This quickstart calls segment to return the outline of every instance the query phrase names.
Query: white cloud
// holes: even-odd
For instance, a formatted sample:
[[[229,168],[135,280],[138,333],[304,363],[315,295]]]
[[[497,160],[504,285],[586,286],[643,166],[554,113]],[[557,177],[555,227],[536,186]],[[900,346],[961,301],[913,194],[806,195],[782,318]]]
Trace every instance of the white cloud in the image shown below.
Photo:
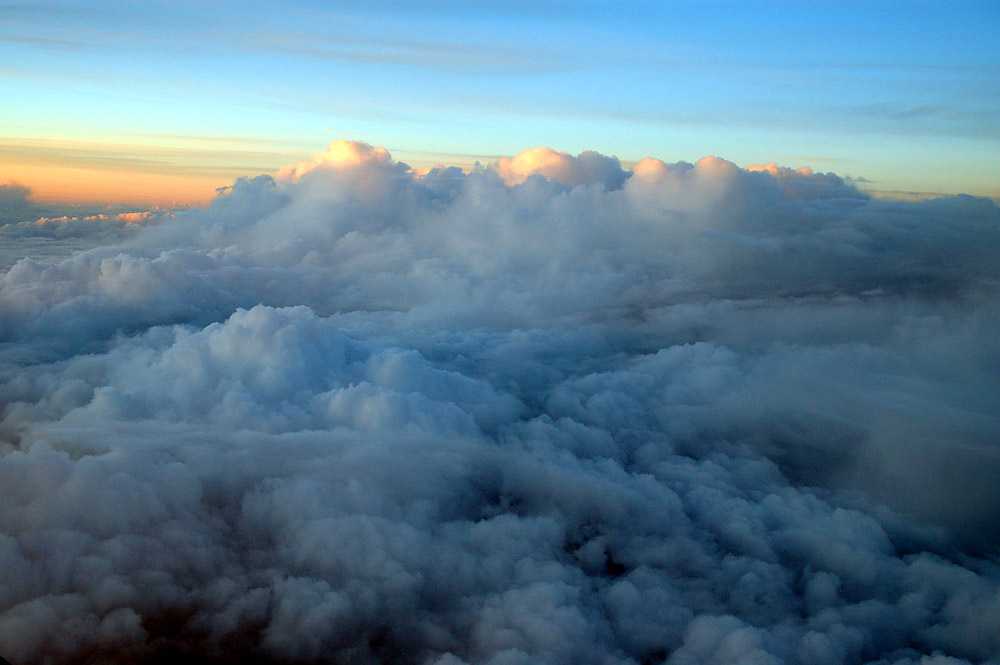
[[[522,184],[531,175],[538,175],[554,179],[569,185],[582,185],[599,183],[610,189],[619,187],[627,177],[616,158],[602,155],[593,151],[585,151],[574,157],[566,153],[540,146],[519,153],[511,158],[504,157],[491,166],[508,185]]]

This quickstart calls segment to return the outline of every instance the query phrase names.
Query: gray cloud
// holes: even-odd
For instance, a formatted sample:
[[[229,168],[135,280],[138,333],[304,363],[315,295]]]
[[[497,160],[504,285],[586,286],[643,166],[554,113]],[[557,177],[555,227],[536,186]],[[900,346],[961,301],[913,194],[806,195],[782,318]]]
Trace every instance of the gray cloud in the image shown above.
[[[137,210],[115,206],[87,206],[41,203],[31,198],[31,188],[17,183],[0,183],[0,270],[7,270],[23,258],[49,260],[66,257],[76,252],[97,246],[118,243],[142,226],[152,225],[172,215],[164,210]]]
[[[0,276],[0,487],[0,562],[0,652],[14,663],[147,662],[187,656],[204,662],[487,663],[858,663],[943,665],[1000,658],[997,486],[999,208],[988,200],[960,196],[914,204],[872,201],[838,176],[772,167],[747,171],[718,158],[671,165],[648,159],[626,172],[609,156],[532,151],[471,174],[440,168],[421,176],[366,143],[336,142],[323,154],[270,176],[238,180],[214,201],[61,260],[21,260]]]
[[[23,221],[38,208],[30,199],[31,189],[16,182],[0,183],[0,226]]]

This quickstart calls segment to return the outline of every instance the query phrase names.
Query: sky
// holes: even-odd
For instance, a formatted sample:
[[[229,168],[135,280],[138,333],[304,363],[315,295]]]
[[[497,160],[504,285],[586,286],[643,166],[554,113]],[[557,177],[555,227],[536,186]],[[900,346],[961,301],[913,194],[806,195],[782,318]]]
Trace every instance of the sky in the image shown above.
[[[662,2],[658,3],[175,3],[3,3],[0,8],[0,658],[14,665],[310,664],[381,665],[986,665],[1000,663],[1000,248],[997,3]]]
[[[36,200],[170,205],[206,201],[238,175],[268,173],[343,136],[386,146],[398,158],[419,168],[442,164],[471,168],[540,144],[575,154],[589,148],[631,164],[650,155],[670,162],[716,155],[743,166],[770,162],[851,176],[886,195],[967,193],[1000,197],[1000,51],[994,28],[1000,20],[1000,2],[722,2],[681,0],[670,2],[354,2],[32,2],[0,3],[0,180],[29,185]]]

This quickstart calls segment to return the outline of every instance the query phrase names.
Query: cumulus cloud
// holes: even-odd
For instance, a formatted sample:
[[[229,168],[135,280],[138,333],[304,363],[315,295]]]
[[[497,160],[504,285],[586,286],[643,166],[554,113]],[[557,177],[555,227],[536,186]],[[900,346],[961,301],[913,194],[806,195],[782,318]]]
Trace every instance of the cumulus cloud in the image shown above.
[[[0,550],[0,652],[13,663],[151,662],[188,656],[205,662],[484,663],[978,663],[1000,659],[998,491],[1000,210],[989,200],[960,196],[918,203],[873,201],[839,176],[770,165],[744,169],[717,157],[673,164],[647,158],[626,172],[615,158],[534,148],[470,174],[444,167],[418,175],[381,148],[342,139],[323,153],[270,176],[239,179],[209,206],[157,220],[122,218],[128,234],[60,260],[23,259],[0,275]]]
[[[14,182],[0,183],[0,225],[5,225],[14,222],[24,221],[25,217],[30,215],[34,207],[33,203],[30,199],[31,190],[27,186]]]
[[[491,166],[507,185],[522,184],[529,176],[536,175],[554,179],[569,185],[582,185],[599,183],[610,189],[620,187],[627,177],[616,157],[605,156],[593,151],[585,151],[574,157],[566,153],[541,146],[519,152],[515,157],[504,157]]]

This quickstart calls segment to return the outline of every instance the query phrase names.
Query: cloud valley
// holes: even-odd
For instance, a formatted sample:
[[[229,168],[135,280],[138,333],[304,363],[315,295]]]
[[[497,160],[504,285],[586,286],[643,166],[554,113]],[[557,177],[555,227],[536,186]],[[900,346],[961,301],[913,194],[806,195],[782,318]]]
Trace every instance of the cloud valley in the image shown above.
[[[473,663],[859,663],[939,665],[1000,659],[1000,520],[1000,337],[1000,208],[987,199],[959,196],[914,203],[874,201],[837,176],[769,165],[744,169],[712,156],[691,164],[646,159],[627,171],[611,156],[534,148],[469,174],[449,167],[418,174],[380,148],[341,139],[327,151],[269,176],[239,179],[204,209],[118,222],[131,228],[63,259],[21,259],[0,275],[0,525],[0,653],[13,663],[158,662],[181,655],[204,662]],[[7,237],[28,233],[20,216],[0,211]],[[77,220],[73,234],[107,234],[107,225]],[[24,208],[25,192],[6,197]]]

